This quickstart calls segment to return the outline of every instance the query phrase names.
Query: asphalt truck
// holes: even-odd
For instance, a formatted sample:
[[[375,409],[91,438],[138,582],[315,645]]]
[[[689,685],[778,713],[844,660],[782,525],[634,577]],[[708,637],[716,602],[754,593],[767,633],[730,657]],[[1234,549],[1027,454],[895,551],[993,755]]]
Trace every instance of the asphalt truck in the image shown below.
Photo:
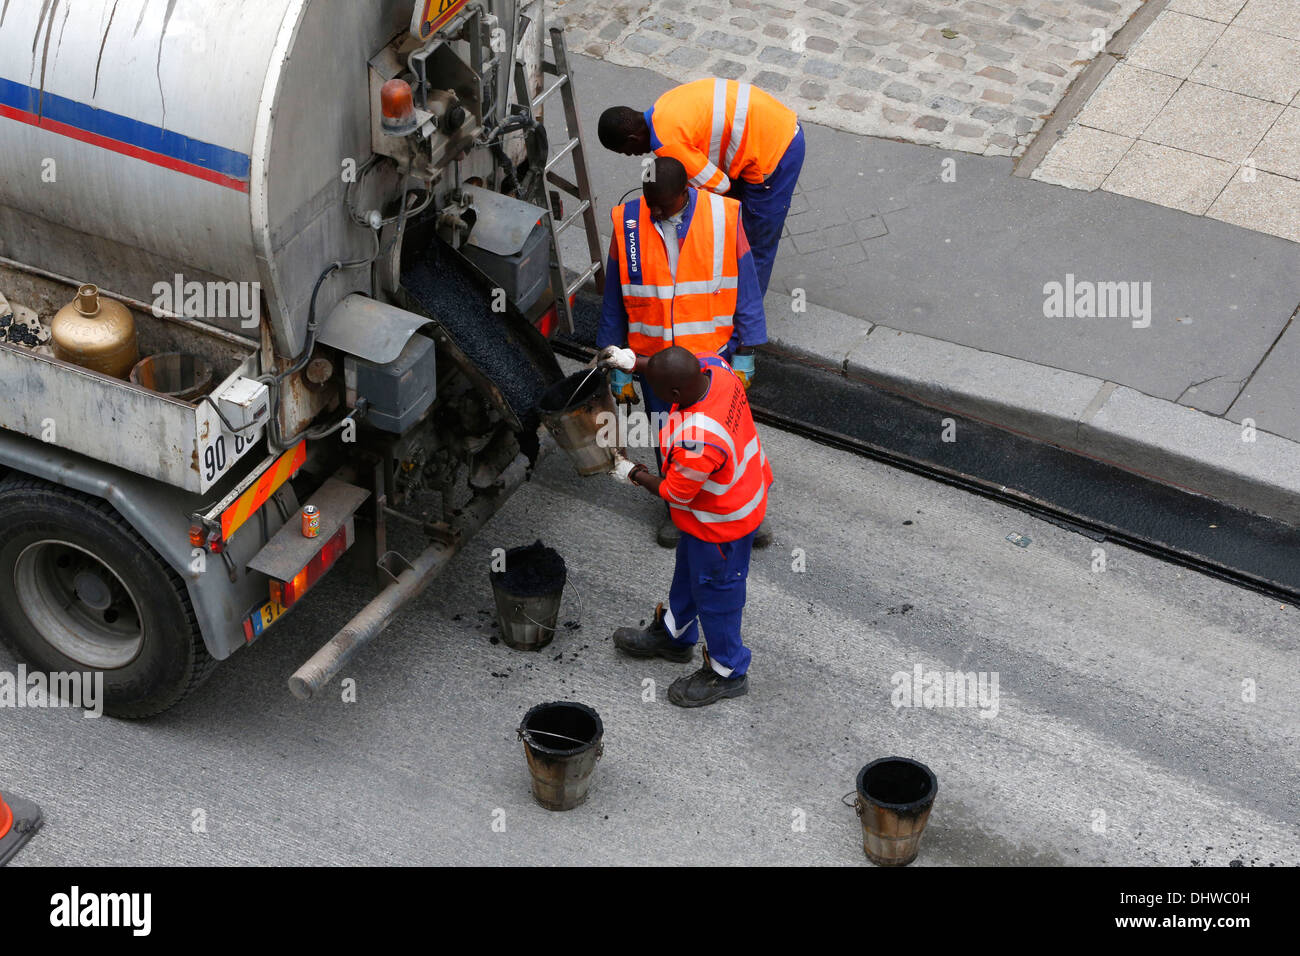
[[[298,697],[314,694],[438,572],[527,477],[540,451],[534,405],[540,392],[563,379],[548,338],[571,323],[574,291],[601,280],[599,254],[572,272],[559,266],[558,231],[576,222],[595,234],[580,135],[550,147],[539,117],[552,92],[577,128],[562,31],[544,28],[542,0],[27,0],[0,9],[0,625],[0,637],[33,667],[50,672],[102,672],[107,712],[124,717],[149,717],[183,700],[223,658],[268,634],[343,559],[375,576],[377,595],[289,679]],[[386,545],[394,521],[420,530],[426,549],[409,559]],[[554,168],[567,155],[577,183]],[[565,217],[561,191],[580,200]]]

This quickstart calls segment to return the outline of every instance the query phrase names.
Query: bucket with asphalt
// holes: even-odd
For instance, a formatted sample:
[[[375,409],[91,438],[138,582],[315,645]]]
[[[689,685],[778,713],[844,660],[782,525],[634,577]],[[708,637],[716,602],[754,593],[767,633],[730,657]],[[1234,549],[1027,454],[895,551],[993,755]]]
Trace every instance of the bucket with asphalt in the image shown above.
[[[547,389],[540,398],[537,406],[541,419],[560,447],[569,457],[580,475],[587,476],[608,473],[615,465],[616,442],[602,441],[599,436],[606,423],[615,421],[615,403],[609,387],[607,373],[602,369],[583,369]]]
[[[861,822],[864,851],[870,860],[880,866],[905,866],[916,860],[920,841],[938,790],[937,777],[926,765],[908,758],[889,757],[876,760],[863,767],[858,774],[854,808]]]
[[[538,704],[527,712],[517,732],[522,741],[531,777],[531,790],[536,801],[546,809],[557,811],[572,809],[587,800],[592,775],[596,764],[603,754],[603,724],[597,712],[587,705],[568,701]]]
[[[490,577],[502,639],[510,647],[520,650],[540,650],[551,642],[555,634],[567,573],[563,557],[538,541],[531,545],[513,548],[505,553],[504,569],[490,571]]]

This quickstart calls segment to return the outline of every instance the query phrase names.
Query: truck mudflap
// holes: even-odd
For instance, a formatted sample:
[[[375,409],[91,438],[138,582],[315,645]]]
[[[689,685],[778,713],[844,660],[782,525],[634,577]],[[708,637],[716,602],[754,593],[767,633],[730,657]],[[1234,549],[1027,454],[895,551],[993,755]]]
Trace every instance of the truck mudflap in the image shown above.
[[[436,238],[431,230],[417,230],[405,237],[399,297],[402,308],[431,318],[440,345],[483,393],[487,395],[515,431],[529,434],[536,430],[535,405],[542,392],[564,378],[548,341],[462,256]]]
[[[531,469],[529,458],[521,453],[505,470],[497,484],[476,494],[429,547],[411,562],[396,561],[405,568],[395,575],[393,582],[369,603],[290,677],[289,686],[292,693],[300,699],[311,699],[365,646],[382,632],[404,606],[421,593],[446,566],[464,542],[474,535],[527,479]]]

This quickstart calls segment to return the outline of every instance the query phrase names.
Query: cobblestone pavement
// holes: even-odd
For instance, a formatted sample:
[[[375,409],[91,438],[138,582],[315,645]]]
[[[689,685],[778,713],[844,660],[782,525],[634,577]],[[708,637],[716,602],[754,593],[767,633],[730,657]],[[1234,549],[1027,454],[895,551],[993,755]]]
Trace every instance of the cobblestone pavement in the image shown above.
[[[746,80],[774,93],[807,120],[853,132],[991,155],[1020,155],[1054,109],[1074,78],[1142,4],[1140,0],[732,0],[552,0],[550,14],[567,20],[569,48],[621,65],[649,68],[680,82],[711,75]]]
[[[1038,180],[1079,188],[1103,190],[1218,219],[1300,242],[1300,0],[1174,0],[1152,23],[1122,61],[1116,63],[1032,176]]]

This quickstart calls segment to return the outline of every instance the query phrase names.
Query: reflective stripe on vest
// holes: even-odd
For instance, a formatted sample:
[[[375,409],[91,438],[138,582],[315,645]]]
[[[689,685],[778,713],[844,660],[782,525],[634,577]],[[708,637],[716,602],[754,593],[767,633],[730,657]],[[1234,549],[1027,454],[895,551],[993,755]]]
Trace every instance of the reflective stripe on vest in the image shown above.
[[[707,477],[692,502],[668,501],[675,525],[703,541],[734,541],[757,529],[765,513],[767,490],[772,481],[771,471],[757,434],[743,386],[725,361],[714,355],[700,356],[701,366],[712,371],[712,382],[706,396],[683,413],[674,408],[659,437],[665,471],[670,468],[679,469],[686,477],[698,480],[704,473],[678,459],[689,456],[685,446],[711,444],[725,451],[727,462]],[[737,457],[737,447],[743,448],[743,454]]]
[[[707,153],[709,161],[702,170],[690,179],[691,185],[705,189],[717,189],[725,178],[733,177],[733,164],[745,135],[751,88],[749,84],[733,80],[715,79],[713,89],[709,148]],[[734,110],[728,123],[728,93],[732,87],[736,89]]]
[[[732,336],[739,283],[739,268],[736,252],[739,223],[739,204],[700,190],[686,236],[679,253],[676,283],[670,272],[666,250],[644,203],[637,199],[612,210],[615,240],[622,251],[619,276],[624,305],[628,315],[628,345],[639,355],[650,355],[676,343],[696,353],[715,352],[726,346]]]

